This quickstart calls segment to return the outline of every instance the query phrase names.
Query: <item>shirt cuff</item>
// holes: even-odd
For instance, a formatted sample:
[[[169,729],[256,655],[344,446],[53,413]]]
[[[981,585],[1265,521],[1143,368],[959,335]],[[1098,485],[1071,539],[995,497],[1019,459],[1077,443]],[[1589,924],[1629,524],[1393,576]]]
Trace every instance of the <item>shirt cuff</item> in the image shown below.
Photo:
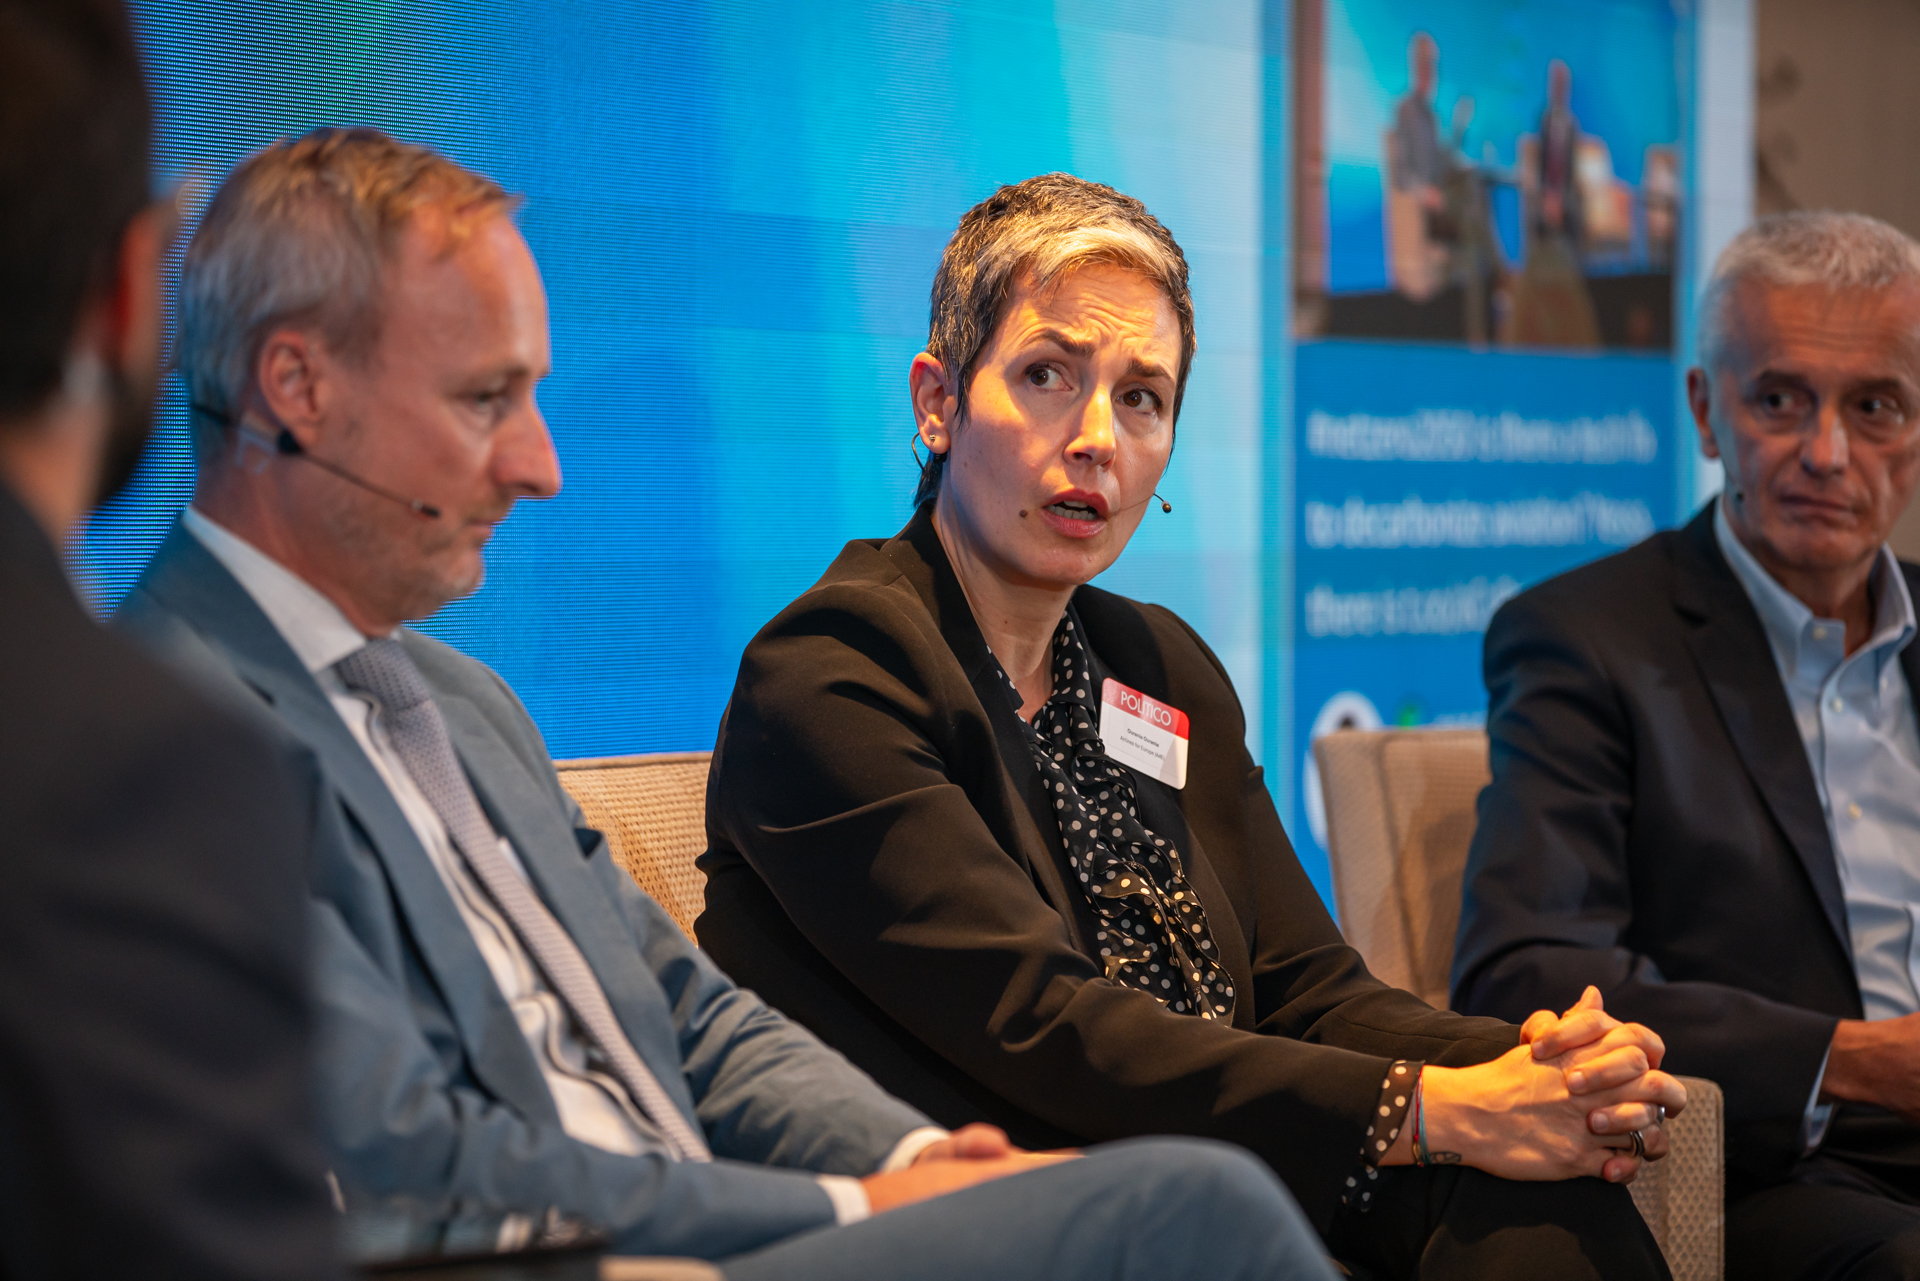
[[[939,1127],[928,1126],[911,1130],[899,1141],[878,1168],[875,1173],[891,1173],[910,1167],[927,1148],[950,1137],[950,1131]]]
[[[833,1207],[836,1224],[842,1226],[858,1223],[870,1217],[872,1213],[870,1200],[860,1180],[848,1176],[832,1175],[816,1175],[816,1181],[829,1198]]]
[[[1830,1049],[1824,1057],[1812,1087],[1803,1117],[1800,1139],[1800,1155],[1804,1157],[1812,1154],[1821,1144],[1826,1136],[1833,1114],[1833,1104],[1821,1104],[1819,1100],[1830,1053]]]

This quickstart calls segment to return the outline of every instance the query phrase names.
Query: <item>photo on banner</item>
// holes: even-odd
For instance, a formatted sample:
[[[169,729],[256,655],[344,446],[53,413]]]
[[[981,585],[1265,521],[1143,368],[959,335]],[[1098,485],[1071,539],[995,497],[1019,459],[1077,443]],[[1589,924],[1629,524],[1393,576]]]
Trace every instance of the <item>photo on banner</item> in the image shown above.
[[[1290,831],[1326,896],[1326,817],[1310,744],[1335,728],[1482,724],[1486,708],[1479,653],[1491,613],[1526,585],[1637,542],[1677,519],[1674,336],[1676,260],[1686,213],[1681,62],[1687,20],[1675,0],[1296,0],[1292,13],[1292,330],[1293,750],[1301,774]]]

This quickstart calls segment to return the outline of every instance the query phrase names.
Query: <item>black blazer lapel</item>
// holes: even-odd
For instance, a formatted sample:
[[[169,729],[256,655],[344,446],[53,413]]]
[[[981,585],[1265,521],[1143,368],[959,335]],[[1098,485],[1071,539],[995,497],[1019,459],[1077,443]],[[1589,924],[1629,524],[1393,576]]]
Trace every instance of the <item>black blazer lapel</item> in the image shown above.
[[[141,588],[225,654],[243,681],[268,703],[290,732],[314,752],[327,779],[380,862],[419,951],[459,1029],[475,1074],[496,1094],[535,1115],[552,1114],[551,1098],[528,1046],[446,888],[393,795],[318,684],[255,601],[198,539],[177,524],[141,581]],[[344,869],[315,867],[316,889],[325,895],[329,876]]]
[[[1066,924],[1074,947],[1091,956],[1087,940],[1093,927],[1091,909],[1081,894],[1065,880],[1066,855],[1052,801],[1031,756],[1030,729],[1022,722],[1008,692],[1002,672],[985,641],[932,522],[934,504],[923,504],[905,528],[880,548],[919,595],[967,677],[993,731],[1002,764],[1014,792],[1023,800],[1031,827],[1019,833],[1023,838],[1019,852],[1028,871]]]
[[[1717,545],[1710,506],[1676,539],[1674,605],[1686,621],[1685,636],[1700,673],[1719,710],[1731,740],[1758,791],[1802,863],[1842,948],[1851,953],[1844,898],[1827,822],[1795,719],[1759,615]]]

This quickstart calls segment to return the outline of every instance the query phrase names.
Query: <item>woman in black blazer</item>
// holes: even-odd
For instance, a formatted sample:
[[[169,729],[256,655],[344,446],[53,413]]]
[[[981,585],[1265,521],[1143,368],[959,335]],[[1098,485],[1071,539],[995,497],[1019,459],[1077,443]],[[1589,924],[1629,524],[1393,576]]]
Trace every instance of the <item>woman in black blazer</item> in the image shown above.
[[[1379,1276],[1662,1276],[1665,1265],[1622,1188],[1577,1175],[1623,1180],[1666,1148],[1657,1110],[1685,1104],[1679,1084],[1657,1071],[1658,1038],[1607,1018],[1591,996],[1563,1020],[1542,1012],[1525,1028],[1441,1012],[1374,979],[1342,939],[1294,856],[1245,739],[1243,712],[1220,661],[1177,615],[1085,585],[1114,561],[1141,520],[1167,461],[1194,341],[1185,263],[1171,237],[1136,201],[1062,174],[999,191],[964,218],[935,279],[932,339],[909,375],[920,438],[931,452],[916,515],[896,538],[855,542],[748,647],[712,763],[701,943],[734,977],[812,1029],[896,1093],[950,1126],[985,1119],[1032,1147],[1164,1132],[1219,1137],[1249,1146],[1280,1173],[1339,1258]],[[1188,733],[1183,780],[1170,727],[1183,713]]]

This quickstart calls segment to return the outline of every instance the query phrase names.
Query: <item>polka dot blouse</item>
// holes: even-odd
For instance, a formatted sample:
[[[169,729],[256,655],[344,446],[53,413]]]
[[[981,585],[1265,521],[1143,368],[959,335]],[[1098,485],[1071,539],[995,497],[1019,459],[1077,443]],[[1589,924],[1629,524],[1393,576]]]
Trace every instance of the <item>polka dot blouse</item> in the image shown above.
[[[1230,1022],[1235,998],[1201,905],[1185,875],[1177,848],[1140,822],[1133,774],[1107,757],[1098,731],[1100,700],[1077,626],[1070,611],[1056,631],[1053,646],[1053,691],[1029,726],[1029,743],[1038,770],[1051,794],[1069,866],[1088,896],[1096,920],[1095,947],[1109,979],[1148,994],[1174,1012]],[[1403,1128],[1422,1064],[1415,1060],[1390,1063],[1375,1113],[1367,1127],[1355,1173],[1345,1181],[1341,1201],[1363,1212],[1370,1208],[1379,1162]],[[1025,701],[1002,667],[1000,673],[1016,711]]]
[[[1054,635],[1052,694],[1033,717],[1029,740],[1036,765],[1051,794],[1070,868],[1087,894],[1097,922],[1094,943],[1108,979],[1149,994],[1174,1012],[1230,1021],[1235,997],[1202,908],[1185,876],[1179,853],[1171,842],[1146,828],[1138,817],[1134,776],[1107,757],[1098,730],[1100,698],[1093,685],[1084,646],[1070,612]],[[1024,700],[1002,668],[1001,674],[1017,709]]]

